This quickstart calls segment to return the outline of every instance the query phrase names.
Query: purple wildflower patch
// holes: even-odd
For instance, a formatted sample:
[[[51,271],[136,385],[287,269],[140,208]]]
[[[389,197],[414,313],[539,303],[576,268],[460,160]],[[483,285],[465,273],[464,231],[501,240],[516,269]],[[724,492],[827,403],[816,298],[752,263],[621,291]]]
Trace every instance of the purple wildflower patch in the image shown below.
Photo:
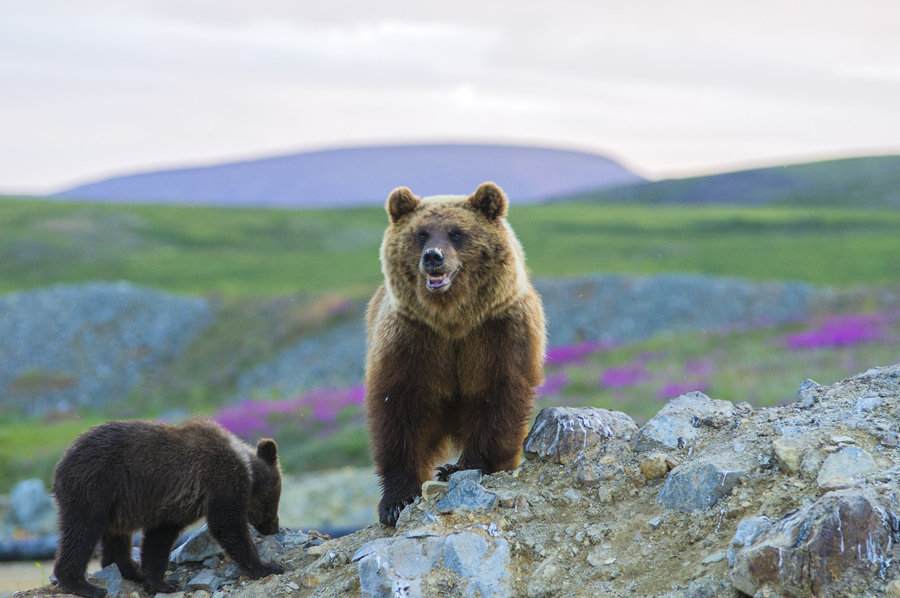
[[[315,425],[330,425],[335,423],[339,415],[344,409],[361,405],[365,398],[365,388],[360,385],[345,389],[318,389],[298,397],[270,401],[249,399],[222,409],[213,419],[232,432],[242,437],[249,438],[257,435],[270,433],[281,423],[297,421],[305,416],[310,417]]]
[[[571,345],[567,345],[551,347],[547,352],[546,357],[546,365],[551,366],[558,366],[576,363],[580,364],[584,363],[585,358],[591,355],[614,348],[613,344],[596,341],[585,341]]]
[[[868,314],[852,314],[827,318],[820,325],[813,329],[797,333],[787,334],[782,337],[782,343],[790,350],[845,347],[870,342],[886,340],[886,329],[896,318],[896,314],[882,313],[870,313]]]
[[[622,388],[632,386],[649,380],[650,376],[643,363],[638,363],[622,366],[609,368],[602,373],[599,382],[599,386],[610,388]]]
[[[545,379],[543,384],[535,389],[538,394],[542,396],[548,396],[560,394],[568,384],[570,380],[569,375],[565,372],[556,372],[545,376]]]

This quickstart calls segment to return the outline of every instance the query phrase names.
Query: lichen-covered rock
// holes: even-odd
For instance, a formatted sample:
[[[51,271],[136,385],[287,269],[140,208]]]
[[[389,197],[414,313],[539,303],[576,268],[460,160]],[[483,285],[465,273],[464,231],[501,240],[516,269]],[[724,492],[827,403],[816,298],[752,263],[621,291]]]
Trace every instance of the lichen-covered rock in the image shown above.
[[[799,473],[802,465],[803,458],[809,448],[803,439],[795,437],[782,437],[774,440],[773,445],[774,453],[779,466],[784,473],[791,475],[795,475]]]
[[[744,461],[736,456],[725,454],[701,461],[691,462],[679,466],[671,471],[657,498],[657,502],[666,508],[686,512],[700,510],[708,508],[730,493],[739,480],[747,476],[750,469]]]
[[[839,451],[826,457],[817,475],[817,484],[820,489],[826,490],[850,485],[853,477],[875,471],[877,466],[872,456],[865,450],[855,446],[846,446]]]
[[[892,563],[892,549],[895,542],[900,541],[900,517],[871,490],[842,490],[828,493],[812,504],[781,520],[738,552],[729,575],[736,589],[752,596],[763,590],[779,596],[803,597],[865,594],[866,580],[882,576]]]
[[[640,451],[681,448],[692,444],[703,432],[703,421],[716,417],[727,418],[733,414],[735,406],[729,401],[712,399],[700,392],[692,392],[680,396],[670,401],[639,430],[635,441],[634,450]]]
[[[482,478],[481,470],[462,470],[452,474],[447,485],[448,490],[436,504],[435,508],[442,513],[448,513],[455,509],[484,512],[489,511],[497,506],[499,499],[497,494],[487,491],[479,483]]]
[[[757,537],[772,527],[772,521],[762,515],[745,519],[739,522],[735,533],[726,552],[726,557],[728,561],[732,566],[736,564],[739,551],[745,547],[750,546]]]
[[[190,534],[186,540],[174,549],[170,555],[170,561],[179,564],[191,562],[202,562],[212,556],[224,554],[224,551],[209,531],[205,523],[201,528]]]
[[[462,589],[462,595],[480,595],[485,597],[510,595],[508,566],[510,558],[510,549],[506,540],[485,537],[475,532],[459,532],[444,537],[431,535],[377,539],[364,545],[355,553],[352,560],[358,563],[360,589],[363,596],[380,597],[434,595],[442,584],[451,583],[453,587]]]
[[[204,590],[211,593],[216,591],[220,585],[224,583],[226,579],[217,575],[215,571],[211,569],[202,569],[199,573],[189,580],[186,586],[186,590]]]
[[[629,441],[638,428],[631,417],[623,413],[604,409],[592,408],[552,407],[540,411],[531,430],[525,440],[523,447],[527,458],[548,458],[562,463],[582,457],[594,452],[612,438]]]

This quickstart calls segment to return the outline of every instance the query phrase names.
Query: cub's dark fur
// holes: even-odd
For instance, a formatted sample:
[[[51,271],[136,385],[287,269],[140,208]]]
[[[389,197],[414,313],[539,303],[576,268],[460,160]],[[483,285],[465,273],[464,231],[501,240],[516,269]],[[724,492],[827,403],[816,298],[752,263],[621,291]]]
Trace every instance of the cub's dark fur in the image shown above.
[[[98,540],[102,545],[102,565],[116,564],[124,578],[142,582],[147,592],[174,592],[177,587],[163,579],[173,544],[186,526],[205,516],[209,530],[229,555],[255,578],[284,572],[280,566],[262,563],[249,535],[248,522],[264,535],[278,532],[278,505],[282,486],[275,440],[261,438],[255,450],[213,422],[194,420],[178,426],[148,421],[114,421],[97,426],[79,437],[60,460],[54,475],[53,489],[58,506],[60,538],[54,572],[60,586],[70,592],[91,598],[105,595],[106,591],[85,581],[85,570]],[[143,529],[140,567],[131,559],[132,533]]]

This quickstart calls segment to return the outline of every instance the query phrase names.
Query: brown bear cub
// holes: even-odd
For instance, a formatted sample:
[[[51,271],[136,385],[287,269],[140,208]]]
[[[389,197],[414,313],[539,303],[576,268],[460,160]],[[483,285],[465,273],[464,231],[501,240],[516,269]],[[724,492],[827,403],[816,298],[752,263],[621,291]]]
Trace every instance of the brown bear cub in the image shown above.
[[[400,187],[391,193],[386,204],[390,222],[381,245],[381,262],[385,280],[370,302],[367,313],[366,401],[375,465],[383,487],[378,516],[383,524],[395,525],[402,509],[421,493],[421,483],[434,477],[435,468],[452,447],[462,451],[457,462],[437,468],[437,479],[444,480],[457,470],[480,469],[484,474],[517,468],[533,405],[534,388],[541,384],[545,341],[545,323],[540,299],[529,280],[521,247],[505,218],[508,200],[494,183],[483,183],[472,196],[416,197],[409,189]]]
[[[58,507],[60,538],[54,572],[59,585],[70,593],[90,597],[104,596],[106,591],[85,581],[85,570],[98,540],[102,545],[102,567],[115,562],[123,578],[140,582],[149,593],[176,591],[175,585],[163,579],[173,544],[186,526],[206,516],[209,531],[229,555],[255,579],[285,571],[278,565],[262,563],[248,532],[248,521],[263,535],[277,534],[281,479],[275,440],[261,439],[254,450],[214,422],[193,420],[178,426],[148,421],[116,421],[104,423],[82,434],[64,455],[55,469],[53,489]],[[138,528],[143,530],[140,567],[131,559],[132,535]]]

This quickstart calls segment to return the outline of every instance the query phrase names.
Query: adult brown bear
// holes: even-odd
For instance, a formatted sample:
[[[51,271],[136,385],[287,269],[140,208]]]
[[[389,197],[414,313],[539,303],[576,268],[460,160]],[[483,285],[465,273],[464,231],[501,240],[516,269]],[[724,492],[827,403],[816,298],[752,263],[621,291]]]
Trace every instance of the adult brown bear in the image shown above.
[[[85,581],[85,569],[98,541],[102,543],[102,566],[116,563],[123,578],[141,582],[149,593],[176,591],[176,587],[163,579],[173,544],[185,527],[206,515],[209,531],[229,555],[254,578],[285,571],[280,566],[262,563],[248,533],[248,522],[264,535],[277,533],[281,478],[275,441],[261,438],[255,450],[213,422],[194,420],[179,426],[147,421],[116,421],[104,423],[82,434],[66,452],[55,469],[53,489],[58,506],[60,539],[54,570],[59,586],[72,593],[89,597],[103,596],[106,591]],[[132,533],[143,528],[140,568],[131,558]]]
[[[403,186],[390,193],[386,206],[390,221],[381,246],[381,261],[385,282],[372,299],[367,310],[367,408],[375,465],[383,486],[378,516],[383,524],[394,525],[402,509],[420,494],[421,483],[434,477],[434,469],[453,445],[462,452],[457,462],[438,468],[438,479],[445,479],[456,470],[479,469],[484,473],[517,468],[533,405],[534,388],[541,384],[545,341],[545,323],[540,299],[529,280],[521,247],[505,218],[508,200],[494,183],[484,183],[470,196],[417,197]]]

